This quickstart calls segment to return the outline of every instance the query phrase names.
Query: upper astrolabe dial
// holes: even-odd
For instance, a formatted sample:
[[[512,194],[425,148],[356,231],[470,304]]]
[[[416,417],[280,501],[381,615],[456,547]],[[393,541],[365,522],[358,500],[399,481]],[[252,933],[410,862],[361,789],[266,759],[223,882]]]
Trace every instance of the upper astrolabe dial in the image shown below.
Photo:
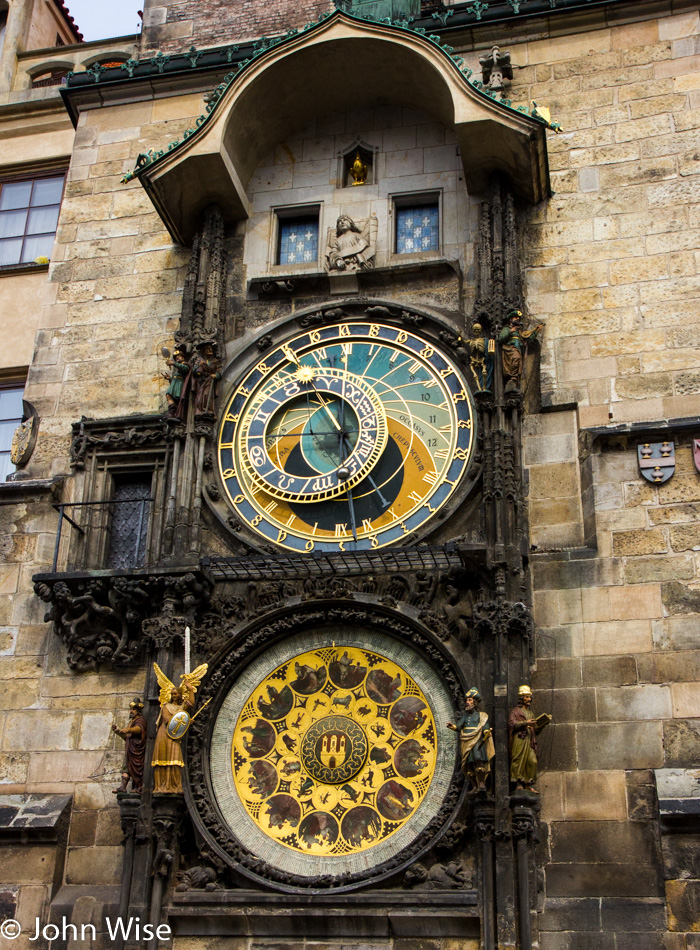
[[[335,552],[374,549],[396,542],[419,529],[448,501],[468,467],[474,445],[474,410],[466,382],[450,357],[418,333],[379,323],[360,321],[325,326],[303,332],[270,351],[249,371],[229,398],[219,431],[218,465],[228,499],[240,519],[263,538],[289,550]]]
[[[252,483],[276,499],[301,503],[333,499],[357,486],[378,461],[387,444],[387,424],[382,402],[372,388],[360,377],[341,369],[299,365],[291,380],[285,371],[276,373],[251,406],[247,424],[241,427],[241,460]],[[295,465],[293,455],[299,456]]]

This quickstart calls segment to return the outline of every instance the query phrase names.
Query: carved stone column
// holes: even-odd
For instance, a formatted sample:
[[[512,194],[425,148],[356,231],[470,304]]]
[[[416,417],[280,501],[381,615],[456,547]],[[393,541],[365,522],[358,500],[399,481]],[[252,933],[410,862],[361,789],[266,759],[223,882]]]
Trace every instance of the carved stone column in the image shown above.
[[[483,950],[495,950],[496,946],[494,870],[494,851],[495,809],[493,803],[481,803],[475,807],[474,814],[475,828],[481,844],[481,889]]]
[[[133,793],[118,793],[117,800],[120,810],[121,825],[124,836],[124,852],[118,917],[125,922],[128,918],[134,866],[134,857],[138,832],[141,795]],[[115,943],[115,950],[123,950],[124,942],[123,932],[119,928]]]
[[[154,795],[152,828],[155,846],[152,870],[153,879],[149,915],[149,922],[154,929],[154,937],[148,944],[148,950],[157,950],[158,940],[155,931],[161,922],[163,897],[177,857],[177,830],[181,822],[184,809],[184,799],[178,795]]]

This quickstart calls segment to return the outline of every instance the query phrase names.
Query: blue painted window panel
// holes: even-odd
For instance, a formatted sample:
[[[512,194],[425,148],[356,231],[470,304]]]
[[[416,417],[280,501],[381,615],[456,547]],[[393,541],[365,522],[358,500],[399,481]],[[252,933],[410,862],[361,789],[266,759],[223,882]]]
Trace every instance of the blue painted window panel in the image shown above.
[[[437,203],[410,207],[396,207],[396,253],[405,254],[439,250],[439,211]]]
[[[279,218],[279,254],[278,263],[282,265],[294,265],[306,263],[314,263],[318,261],[319,224],[317,216],[306,216],[297,218]]]

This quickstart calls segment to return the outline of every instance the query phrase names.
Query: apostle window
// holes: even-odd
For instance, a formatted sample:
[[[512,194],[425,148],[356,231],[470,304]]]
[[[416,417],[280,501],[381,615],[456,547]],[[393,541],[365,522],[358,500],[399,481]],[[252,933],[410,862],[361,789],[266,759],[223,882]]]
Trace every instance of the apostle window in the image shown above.
[[[395,254],[407,254],[436,251],[440,249],[439,204],[438,195],[418,197],[395,198],[395,219],[396,223]]]
[[[0,186],[0,267],[34,263],[47,263],[50,257],[55,237],[65,178],[65,174],[55,174],[49,177],[3,182]]]
[[[281,211],[277,211],[278,227],[278,241],[276,262],[278,265],[295,266],[306,264],[317,264],[319,255],[319,215],[318,210],[305,210],[302,214],[297,210],[292,214]]]

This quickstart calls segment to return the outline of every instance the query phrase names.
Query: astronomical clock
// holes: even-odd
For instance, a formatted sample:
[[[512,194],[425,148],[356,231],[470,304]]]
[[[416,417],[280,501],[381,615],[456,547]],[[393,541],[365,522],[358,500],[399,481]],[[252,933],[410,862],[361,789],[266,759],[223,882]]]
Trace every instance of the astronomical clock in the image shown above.
[[[438,607],[440,594],[462,570],[460,559],[429,540],[442,531],[455,502],[473,490],[478,426],[474,399],[466,376],[464,343],[434,316],[354,303],[278,324],[235,354],[223,376],[209,503],[223,533],[248,551],[247,565],[264,561],[263,573],[284,577],[265,586],[266,601],[214,657],[203,697],[213,700],[202,725],[193,724],[189,750],[195,822],[216,855],[246,877],[294,889],[348,889],[399,875],[444,833],[466,791],[457,762],[457,738],[446,726],[463,700],[464,675],[446,642],[463,630],[466,605],[452,597],[453,612]],[[232,559],[211,558],[211,568],[231,578]]]
[[[472,458],[476,432],[475,415],[469,387],[453,358],[419,332],[367,320],[339,323],[295,333],[251,366],[228,397],[219,433],[218,463],[227,501],[240,519],[260,538],[293,552],[335,552],[372,550],[399,543],[409,534],[425,532],[461,482]]]

